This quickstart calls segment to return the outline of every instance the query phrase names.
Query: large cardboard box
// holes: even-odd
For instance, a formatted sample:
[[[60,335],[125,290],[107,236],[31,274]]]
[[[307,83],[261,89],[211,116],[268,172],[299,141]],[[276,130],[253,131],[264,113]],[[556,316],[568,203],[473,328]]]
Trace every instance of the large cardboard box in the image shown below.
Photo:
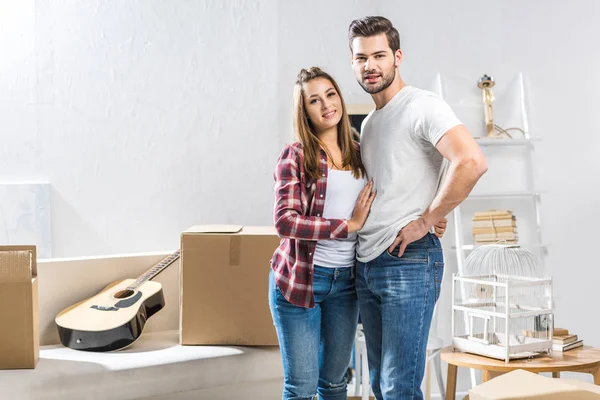
[[[560,399],[579,400],[600,400],[600,387],[586,382],[567,379],[559,379],[546,377],[522,370],[515,370],[497,377],[474,388],[469,391],[469,400],[522,400],[526,399],[537,400],[556,400]]]
[[[38,304],[38,288],[36,254],[36,246],[0,246],[0,319],[1,323],[0,336],[0,369],[14,369],[35,368],[39,357],[39,327]]]
[[[181,234],[181,317],[180,342],[184,345],[245,345],[249,346],[274,345],[278,343],[268,304],[268,278],[270,267],[270,259],[281,240],[273,227],[257,227],[234,225],[193,226]]]

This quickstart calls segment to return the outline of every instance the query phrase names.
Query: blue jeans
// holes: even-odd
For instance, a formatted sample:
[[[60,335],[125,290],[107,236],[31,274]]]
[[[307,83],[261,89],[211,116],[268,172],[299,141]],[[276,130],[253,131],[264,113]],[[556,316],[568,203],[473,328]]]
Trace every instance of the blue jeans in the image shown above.
[[[443,255],[439,239],[435,235],[429,234],[408,245],[402,257],[398,257],[399,246],[390,254],[387,250],[375,259],[367,263],[357,262],[357,291],[359,299],[360,313],[366,339],[371,385],[377,400],[422,399],[423,395],[420,386],[424,374],[427,342],[433,311],[439,296],[444,267]]]
[[[325,268],[314,265],[314,288],[315,308],[304,308],[289,303],[275,284],[275,278],[272,270],[269,279],[269,303],[280,346],[283,363],[284,377],[283,400],[312,400],[316,392],[321,400],[347,400],[346,376],[356,332],[358,313],[358,306],[355,287],[354,268]]]

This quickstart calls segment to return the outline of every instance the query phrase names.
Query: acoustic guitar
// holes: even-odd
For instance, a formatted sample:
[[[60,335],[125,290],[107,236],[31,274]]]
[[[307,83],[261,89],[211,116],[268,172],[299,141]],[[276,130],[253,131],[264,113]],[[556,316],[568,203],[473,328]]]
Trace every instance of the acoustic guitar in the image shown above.
[[[161,284],[151,280],[180,257],[180,251],[178,250],[161,261],[136,279],[128,279],[111,283],[95,296],[73,305],[60,312],[55,319],[61,343],[67,347],[78,350],[101,352],[120,350],[133,344],[141,335],[148,319],[162,309],[165,303]]]

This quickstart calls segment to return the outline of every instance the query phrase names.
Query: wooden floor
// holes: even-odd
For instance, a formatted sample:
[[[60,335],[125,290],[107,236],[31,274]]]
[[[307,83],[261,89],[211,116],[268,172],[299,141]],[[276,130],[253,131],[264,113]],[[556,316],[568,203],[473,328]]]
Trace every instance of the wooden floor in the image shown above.
[[[282,380],[278,379],[257,382],[241,383],[229,386],[223,386],[204,389],[189,392],[174,394],[163,396],[148,397],[140,400],[197,400],[201,399],[212,400],[229,400],[234,399],[257,400],[280,400],[282,395]]]
[[[222,400],[240,399],[249,400],[281,400],[282,392],[282,380],[277,379],[258,382],[240,383],[235,385],[216,387],[188,392],[175,394],[164,396],[147,397],[139,400]],[[360,396],[354,398],[354,387],[351,383],[348,388],[349,399],[361,400]],[[440,395],[434,395],[432,399],[440,399]]]
[[[199,399],[224,400],[238,399],[251,400],[280,400],[282,396],[282,386],[283,382],[280,378],[258,382],[241,383],[233,385],[217,387],[163,396],[147,397],[140,400],[195,400]],[[354,389],[353,385],[349,385],[348,391],[350,396],[354,394]]]

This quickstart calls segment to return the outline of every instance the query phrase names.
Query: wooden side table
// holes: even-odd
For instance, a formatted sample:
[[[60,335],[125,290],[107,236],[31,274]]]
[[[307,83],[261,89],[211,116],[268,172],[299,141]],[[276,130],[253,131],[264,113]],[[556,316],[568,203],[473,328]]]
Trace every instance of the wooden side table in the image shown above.
[[[600,349],[589,346],[585,346],[562,353],[553,351],[553,357],[543,356],[525,360],[515,360],[507,364],[503,361],[487,357],[460,352],[454,352],[451,345],[442,350],[441,357],[448,365],[446,400],[455,400],[457,372],[458,367],[472,368],[482,370],[483,374],[483,381],[485,382],[499,375],[518,369],[522,369],[533,373],[546,372],[551,372],[553,377],[559,378],[562,371],[589,373],[593,375],[595,384],[600,386]]]

